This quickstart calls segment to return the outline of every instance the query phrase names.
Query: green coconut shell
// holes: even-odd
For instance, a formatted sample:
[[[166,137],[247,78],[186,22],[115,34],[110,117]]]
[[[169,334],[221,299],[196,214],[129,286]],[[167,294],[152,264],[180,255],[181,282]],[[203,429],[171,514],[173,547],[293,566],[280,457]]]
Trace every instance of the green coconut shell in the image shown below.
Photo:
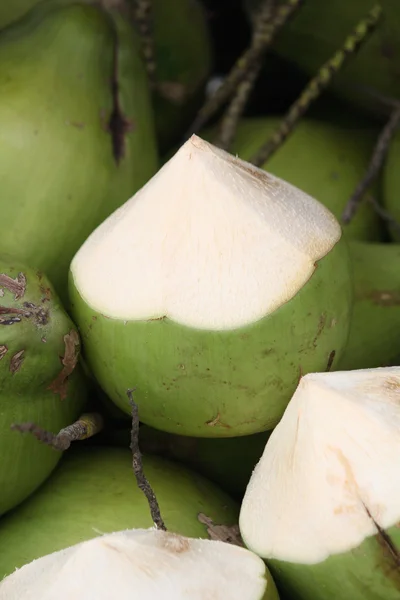
[[[350,370],[394,365],[400,356],[400,245],[394,244],[371,244],[359,242],[349,242],[349,249],[353,270],[354,292],[354,301],[352,318],[349,337],[345,352],[336,367],[340,370]]]
[[[400,528],[397,524],[386,531],[365,539],[361,545],[346,553],[329,556],[325,561],[316,564],[306,565],[273,560],[266,561],[279,590],[284,596],[293,600],[329,600],[341,598],[355,600],[397,600],[400,595],[400,573],[399,564]]]
[[[43,3],[25,15],[23,19],[5,29],[0,36],[0,207],[0,252],[8,252],[17,259],[45,272],[65,302],[68,267],[74,254],[93,229],[131,196],[154,174],[158,167],[153,118],[147,79],[137,36],[124,18],[116,11],[106,12],[98,4],[86,5],[69,0],[53,0]],[[121,135],[122,120],[118,120],[117,114],[124,119],[125,134]],[[112,120],[114,133],[109,132]]]
[[[133,528],[145,528],[153,526],[146,498],[137,485],[132,469],[132,457],[130,451],[117,448],[102,448],[87,447],[68,451],[56,471],[41,489],[18,509],[0,521],[0,545],[8,551],[2,552],[0,558],[0,578],[36,558],[106,533]],[[164,522],[169,530],[189,537],[210,538],[214,534],[225,535],[220,526],[236,526],[238,517],[238,505],[214,485],[199,475],[159,457],[144,456],[144,471],[157,497]]]
[[[347,238],[369,241],[379,241],[383,234],[381,220],[368,202],[362,203],[354,218],[348,225],[344,225],[341,220],[345,206],[362,178],[368,166],[378,134],[376,127],[351,117],[332,113],[330,120],[309,118],[302,119],[288,138],[278,150],[263,166],[265,170],[291,183],[317,199],[327,207],[338,219]],[[281,121],[277,116],[266,118],[245,118],[240,121],[231,149],[232,153],[245,160],[250,160],[275,131]],[[381,183],[378,179],[367,193],[373,193],[375,198],[379,199],[381,194]],[[208,130],[204,135],[212,141],[215,130]]]
[[[66,313],[51,285],[44,275],[2,256],[0,262],[0,454],[0,515],[14,507],[26,498],[49,476],[62,454],[39,442],[31,435],[10,429],[13,424],[24,423],[34,423],[49,431],[56,433],[62,428],[74,422],[84,407],[86,396],[86,384],[78,363],[80,344],[76,328]]]
[[[398,98],[400,93],[400,75],[398,57],[400,53],[400,7],[397,0],[382,0],[380,3],[385,11],[376,28],[354,57],[348,60],[345,66],[333,79],[328,89],[334,94],[369,113],[381,116],[387,114],[387,106],[376,96]],[[307,4],[298,11],[277,36],[273,48],[279,55],[291,61],[303,70],[310,77],[315,75],[320,68],[343,44],[346,38],[376,3],[374,0],[332,0],[328,3],[317,0],[307,0]],[[255,15],[254,11],[260,0],[245,0],[249,14]]]
[[[82,334],[85,359],[105,393],[128,415],[132,411],[125,391],[134,387],[141,421],[162,431],[197,437],[233,437],[252,434],[272,429],[280,419],[297,385],[300,376],[311,371],[321,371],[336,364],[346,346],[350,319],[352,289],[346,241],[342,237],[329,253],[317,263],[317,267],[311,277],[295,296],[271,314],[249,325],[232,330],[200,330],[184,326],[167,318],[144,321],[124,321],[106,317],[87,305],[77,289],[71,273],[70,280],[71,309]]]
[[[170,434],[142,425],[140,429],[140,446],[143,451],[179,462],[193,469],[215,483],[234,498],[241,500],[244,494],[252,472],[263,452],[271,432],[267,432],[236,438],[197,438]],[[128,448],[130,444],[131,429],[127,427],[123,429],[110,429],[103,438],[105,444],[113,445]]]

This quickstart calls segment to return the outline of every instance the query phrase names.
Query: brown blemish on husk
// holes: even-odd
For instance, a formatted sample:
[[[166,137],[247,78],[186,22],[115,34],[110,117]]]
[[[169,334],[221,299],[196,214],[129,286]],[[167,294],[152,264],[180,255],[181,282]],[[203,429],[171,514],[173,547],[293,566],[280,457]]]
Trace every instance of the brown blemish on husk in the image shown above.
[[[218,426],[229,429],[231,428],[230,426],[226,424],[221,421],[221,416],[219,412],[218,412],[216,417],[213,419],[206,422],[206,425],[213,427]]]
[[[4,273],[0,273],[0,287],[5,288],[14,294],[14,299],[17,300],[23,297],[25,293],[26,289],[26,278],[23,273],[19,273],[17,277],[14,279]]]
[[[320,316],[319,320],[316,334],[313,340],[313,344],[314,348],[316,348],[318,339],[323,331],[325,326],[327,317],[326,313],[322,313]]]
[[[8,351],[8,347],[5,345],[0,345],[0,360],[6,355]]]
[[[25,350],[21,350],[15,354],[11,357],[9,369],[11,373],[13,375],[20,370],[22,364],[24,360],[24,354]]]
[[[62,401],[67,397],[67,390],[68,378],[74,370],[78,361],[79,347],[80,342],[78,334],[76,330],[71,330],[70,333],[64,336],[65,353],[61,360],[63,367],[61,371],[54,381],[49,385],[48,389],[59,395]]]
[[[210,539],[216,541],[220,541],[234,545],[245,547],[240,534],[240,530],[237,524],[228,526],[215,524],[212,519],[207,516],[203,513],[198,513],[198,521],[206,526],[207,532]]]
[[[173,553],[181,554],[190,550],[190,543],[188,539],[181,536],[175,533],[165,531],[162,536],[161,534],[158,539],[160,546]]]
[[[370,300],[374,304],[378,306],[385,307],[393,307],[400,306],[400,292],[392,290],[372,290],[366,294],[364,293],[357,297],[357,300]]]

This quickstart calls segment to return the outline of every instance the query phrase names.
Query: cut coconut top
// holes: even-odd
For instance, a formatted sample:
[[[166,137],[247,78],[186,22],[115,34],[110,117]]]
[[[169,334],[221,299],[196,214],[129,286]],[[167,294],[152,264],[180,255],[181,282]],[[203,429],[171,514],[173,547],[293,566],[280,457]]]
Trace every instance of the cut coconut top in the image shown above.
[[[312,275],[316,262],[327,254],[341,237],[341,229],[335,217],[320,203],[295,187],[215,147],[193,135],[142,189],[95,230],[74,257],[71,268],[76,287],[87,303],[94,309],[108,316],[125,320],[143,320],[167,317],[186,326],[209,329],[231,329],[251,323],[272,312],[293,297]]]
[[[209,597],[215,600],[262,600],[267,586],[265,565],[261,559],[246,549],[217,541],[191,539],[154,529],[139,529],[108,534],[76,545],[36,560],[16,571],[0,583],[0,600],[86,600],[90,598],[101,600],[202,600]]]
[[[240,529],[246,545],[262,557],[308,564],[324,561],[328,556],[357,548],[365,538],[376,534],[379,528],[394,526],[400,519],[400,367],[342,372],[310,374],[303,377],[281,421],[272,434],[250,480],[241,508]]]

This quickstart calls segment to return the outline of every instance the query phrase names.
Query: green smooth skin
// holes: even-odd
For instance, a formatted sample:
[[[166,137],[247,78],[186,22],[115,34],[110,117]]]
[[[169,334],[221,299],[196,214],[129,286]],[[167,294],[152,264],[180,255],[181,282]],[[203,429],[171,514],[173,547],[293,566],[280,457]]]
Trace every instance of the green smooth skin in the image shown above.
[[[21,17],[34,6],[38,4],[41,0],[16,0],[8,1],[8,0],[0,3],[0,29],[17,20]]]
[[[8,348],[0,361],[0,515],[14,507],[31,494],[49,475],[62,455],[39,442],[31,435],[11,430],[12,423],[34,423],[49,431],[56,433],[76,420],[84,407],[86,394],[86,385],[79,367],[75,367],[63,389],[65,398],[61,392],[48,389],[63,369],[62,359],[65,355],[64,336],[76,330],[46,278],[35,271],[2,257],[0,261],[0,274],[6,274],[14,279],[22,272],[27,279],[25,295],[20,299],[15,301],[14,294],[0,286],[0,311],[6,307],[24,309],[24,303],[28,302],[43,308],[48,314],[45,324],[41,325],[30,318],[25,318],[8,326],[2,319],[10,319],[10,314],[0,314],[0,346]],[[24,349],[23,361],[19,369],[12,373],[12,356]]]
[[[302,375],[308,372],[326,370],[331,352],[336,351],[334,364],[340,357],[347,341],[351,300],[351,285],[346,242],[342,238],[319,263],[311,278],[293,298],[270,315],[248,326],[228,331],[213,331],[192,329],[166,319],[145,321],[124,321],[108,318],[93,310],[83,300],[70,277],[71,310],[80,329],[85,357],[97,380],[111,400],[128,414],[131,410],[125,391],[134,387],[141,421],[163,431],[198,437],[235,437],[272,429],[280,419]]]
[[[165,151],[178,141],[194,118],[203,100],[205,85],[212,68],[212,41],[204,8],[198,0],[153,0],[154,34],[156,61],[156,81],[172,93],[176,90],[177,95],[175,101],[166,98],[160,93],[154,93],[154,107],[157,136],[161,153]]]
[[[302,119],[282,146],[263,167],[267,171],[286,180],[316,198],[328,208],[340,222],[345,206],[362,178],[368,166],[378,133],[377,129],[354,119],[350,124],[340,116],[333,115],[329,122],[312,119]],[[239,123],[231,151],[244,160],[249,160],[274,132],[281,121],[278,117],[244,119]],[[373,241],[382,239],[382,226],[378,216],[369,203],[363,202],[350,224],[341,226],[347,238]],[[373,186],[369,193],[373,192],[377,199],[380,195],[380,182]],[[212,139],[211,132],[207,132],[206,139]]]
[[[323,562],[313,565],[304,565],[272,560],[266,561],[281,593],[292,600],[396,600],[400,597],[400,572],[399,565],[382,540],[375,536],[366,539],[360,546],[345,554],[333,555]],[[396,525],[386,531],[399,555],[400,551],[400,526]]]
[[[146,74],[132,30],[115,22],[111,15],[96,7],[54,0],[37,7],[22,20],[3,31],[0,37],[0,222],[0,252],[8,252],[17,259],[45,272],[65,302],[69,264],[74,254],[93,229],[140,188],[157,171],[157,161],[153,120]],[[125,153],[118,165],[113,155],[112,138],[106,126],[113,110],[111,84],[117,38],[118,39],[117,76],[120,86],[119,103],[132,128],[125,137]]]
[[[383,203],[385,208],[398,225],[400,225],[400,144],[400,133],[396,133],[390,144],[385,162],[383,166]],[[389,226],[389,231],[392,239],[396,242],[400,242],[400,232],[394,228]]]
[[[319,0],[307,0],[307,5],[301,8],[279,33],[273,46],[274,51],[293,62],[310,76],[314,76],[326,60],[332,57],[335,51],[339,49],[360,20],[365,18],[371,8],[376,4],[375,0],[332,0],[326,3]],[[397,98],[400,93],[400,77],[397,61],[400,50],[400,13],[398,0],[384,0],[379,3],[383,6],[386,16],[358,52],[334,78],[329,87],[329,91],[357,106],[379,115],[385,115],[386,107],[364,88],[372,88],[382,96]],[[247,0],[248,4],[255,4],[254,0]]]
[[[339,370],[349,370],[394,365],[400,357],[400,245],[394,244],[371,244],[359,242],[349,242],[349,250],[353,268],[354,294],[354,301],[352,317],[348,342],[344,353],[336,367]]]
[[[106,533],[133,528],[145,528],[153,526],[146,498],[137,485],[132,469],[132,456],[130,451],[116,448],[106,448],[78,447],[67,452],[53,475],[36,494],[10,515],[0,520],[0,546],[8,551],[0,553],[0,578],[36,558]],[[204,538],[210,537],[206,526],[198,520],[198,514],[203,513],[216,525],[236,525],[238,517],[238,505],[215,486],[202,477],[184,468],[157,457],[144,456],[144,471],[157,497],[165,524],[170,531],[191,537]]]
[[[253,470],[264,450],[271,432],[263,432],[249,436],[234,438],[197,438],[166,433],[147,426],[143,424],[140,429],[140,446],[143,451],[177,461],[193,469],[218,485],[231,496],[241,501]],[[128,448],[130,444],[130,428],[109,430],[104,438],[104,443],[117,446]]]

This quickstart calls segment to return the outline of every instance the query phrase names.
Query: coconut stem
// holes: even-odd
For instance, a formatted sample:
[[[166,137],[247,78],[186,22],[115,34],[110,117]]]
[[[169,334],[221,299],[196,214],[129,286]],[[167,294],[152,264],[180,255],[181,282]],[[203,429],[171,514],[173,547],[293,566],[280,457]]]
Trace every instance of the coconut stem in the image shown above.
[[[400,104],[392,112],[388,121],[382,130],[379,136],[376,144],[369,164],[365,173],[348,202],[343,213],[342,218],[343,223],[348,224],[352,220],[358,209],[366,192],[378,175],[382,167],[392,139],[400,123]]]
[[[16,430],[22,433],[31,433],[41,442],[49,446],[58,451],[66,451],[74,441],[80,441],[91,437],[100,432],[104,426],[104,421],[102,416],[98,413],[85,413],[75,422],[69,426],[60,430],[59,434],[54,434],[43,429],[39,426],[33,423],[12,424],[11,430]]]
[[[369,194],[366,197],[367,202],[369,202],[372,206],[381,219],[386,222],[388,226],[392,228],[400,237],[400,225],[378,202],[373,195]]]
[[[204,126],[208,121],[229,99],[235,91],[248,72],[252,70],[253,66],[260,61],[277,34],[303,2],[303,0],[289,0],[283,5],[277,7],[272,21],[270,17],[270,0],[264,0],[255,19],[255,29],[250,47],[240,56],[223,82],[211,96],[207,99],[187,133],[186,137],[189,138],[191,134],[196,132]]]
[[[281,146],[285,141],[309,107],[320,95],[322,91],[328,87],[333,78],[350,58],[354,57],[361,46],[368,38],[378,23],[382,13],[382,7],[377,3],[369,12],[367,16],[357,24],[354,30],[346,39],[342,47],[321,67],[316,76],[311,79],[299,97],[291,107],[276,130],[269,139],[249,161],[260,168]]]
[[[130,389],[126,391],[131,406],[132,418],[131,441],[130,447],[132,452],[132,461],[133,469],[139,489],[144,493],[148,502],[152,519],[156,528],[162,530],[167,531],[167,529],[162,518],[158,502],[155,494],[144,472],[142,456],[139,446],[139,434],[140,424],[138,407],[133,398],[133,390]]]
[[[262,67],[262,60],[258,59],[248,70],[243,79],[239,84],[233,97],[221,121],[219,132],[213,143],[226,151],[229,151],[236,133],[238,123],[240,118],[244,111],[249,98]],[[258,17],[253,22],[253,43],[256,43],[255,37],[260,34],[258,23],[263,23],[263,28],[273,20],[275,4],[275,0],[266,0],[261,13],[261,21]]]
[[[153,29],[153,5],[152,0],[133,0],[133,16],[135,24],[139,32],[141,39],[142,51],[148,76],[150,84],[154,89],[156,85],[156,56]]]

